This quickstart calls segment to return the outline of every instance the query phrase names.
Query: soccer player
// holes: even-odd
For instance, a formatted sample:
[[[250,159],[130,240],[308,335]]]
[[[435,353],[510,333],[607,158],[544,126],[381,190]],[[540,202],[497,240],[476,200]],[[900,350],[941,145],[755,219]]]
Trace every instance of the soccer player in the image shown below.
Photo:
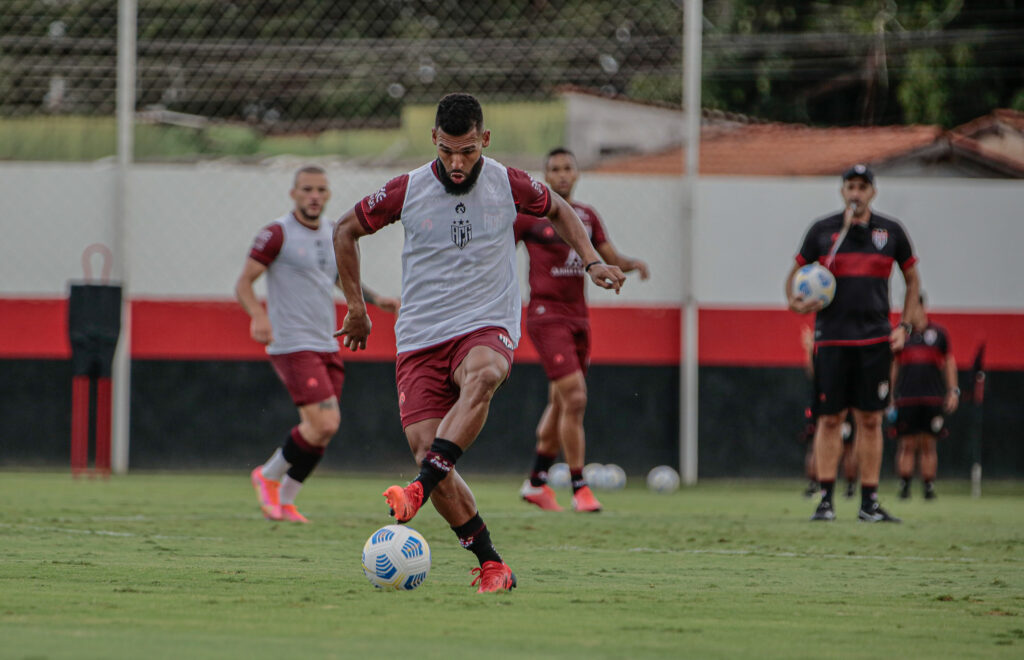
[[[333,292],[338,277],[332,248],[332,225],[319,219],[330,196],[326,174],[321,167],[307,166],[296,172],[290,195],[295,204],[293,210],[265,227],[257,234],[235,287],[236,297],[251,318],[250,335],[254,340],[267,346],[269,360],[297,406],[301,423],[292,428],[284,442],[263,465],[253,469],[250,476],[265,518],[303,523],[309,522],[296,508],[294,501],[305,480],[319,463],[340,422],[339,398],[344,377],[344,369],[337,340],[331,335],[337,325]],[[365,292],[365,297],[392,314],[398,311],[399,301]],[[256,296],[252,284],[266,272],[268,286],[266,311]]]
[[[882,417],[890,395],[890,370],[893,352],[901,350],[911,329],[910,321],[919,305],[919,278],[912,246],[906,231],[898,221],[874,212],[870,205],[876,194],[873,172],[864,165],[855,165],[842,174],[840,190],[846,209],[818,220],[809,228],[784,285],[789,308],[796,313],[815,313],[815,387],[819,413],[814,442],[815,463],[823,495],[811,520],[834,520],[833,494],[838,464],[842,451],[842,423],[847,407],[852,410],[857,438],[857,457],[861,486],[861,505],[857,516],[864,522],[900,522],[879,505],[877,492],[883,452]],[[836,297],[824,309],[819,301],[807,301],[792,292],[792,281],[799,267],[818,260],[837,277]],[[889,326],[889,280],[894,262],[899,265],[906,284],[903,318],[896,328]]]
[[[548,402],[537,427],[537,443],[533,467],[520,492],[521,498],[545,510],[560,511],[554,492],[547,483],[547,473],[561,449],[569,466],[573,491],[572,508],[580,512],[599,512],[602,508],[584,478],[585,440],[583,421],[587,397],[585,377],[589,362],[590,330],[584,286],[584,261],[558,234],[549,219],[520,213],[515,222],[516,239],[525,243],[529,256],[530,302],[527,311],[527,331],[540,357],[549,382]],[[642,280],[648,279],[649,271],[646,262],[621,255],[608,239],[600,217],[592,207],[573,199],[572,194],[579,177],[575,156],[568,150],[560,147],[550,151],[545,161],[545,179],[549,186],[571,205],[584,224],[591,243],[606,263],[617,265],[623,272],[639,271]]]
[[[473,552],[481,566],[473,570],[479,593],[514,589],[517,579],[495,549],[468,485],[453,467],[474,441],[486,420],[492,396],[508,376],[519,335],[521,306],[515,260],[514,222],[518,211],[551,217],[555,229],[586,262],[585,270],[596,285],[618,291],[626,278],[617,267],[602,263],[573,207],[521,170],[506,167],[481,154],[490,141],[479,102],[472,95],[457,93],[444,96],[438,105],[431,137],[438,151],[436,160],[391,180],[340,218],[333,237],[340,278],[350,307],[338,333],[349,350],[364,349],[371,329],[359,287],[360,259],[357,240],[399,220],[404,227],[402,310],[396,326],[397,355],[396,374],[401,421],[420,473],[408,486],[389,486],[384,495],[397,523],[411,520],[428,497],[464,547]]]
[[[913,329],[902,350],[897,353],[893,367],[894,397],[897,410],[896,428],[898,439],[896,466],[901,480],[899,494],[900,499],[909,499],[916,455],[920,455],[920,472],[924,487],[924,499],[935,499],[934,481],[937,474],[936,440],[944,430],[945,416],[954,413],[959,403],[958,371],[948,335],[944,328],[929,321],[922,296],[919,307],[911,318]]]

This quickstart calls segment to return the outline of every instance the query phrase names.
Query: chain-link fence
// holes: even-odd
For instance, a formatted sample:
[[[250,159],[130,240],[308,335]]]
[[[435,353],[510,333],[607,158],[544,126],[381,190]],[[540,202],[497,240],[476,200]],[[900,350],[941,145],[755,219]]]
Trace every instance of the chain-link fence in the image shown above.
[[[137,10],[137,156],[142,159],[293,152],[358,154],[349,130],[400,131],[404,111],[418,105],[432,105],[444,92],[470,90],[488,103],[551,101],[560,85],[577,85],[607,93],[657,97],[679,91],[682,3],[660,0],[633,3],[570,1],[461,3],[454,0],[363,0],[342,3],[313,0],[266,0],[233,4],[216,0],[139,0]],[[0,118],[11,120],[0,145],[3,156],[24,159],[91,159],[113,153],[117,49],[117,0],[8,0],[0,18]],[[310,137],[331,131],[333,137],[319,143]],[[371,150],[380,143],[364,139],[360,144]],[[69,137],[61,144],[54,144],[55,133]]]

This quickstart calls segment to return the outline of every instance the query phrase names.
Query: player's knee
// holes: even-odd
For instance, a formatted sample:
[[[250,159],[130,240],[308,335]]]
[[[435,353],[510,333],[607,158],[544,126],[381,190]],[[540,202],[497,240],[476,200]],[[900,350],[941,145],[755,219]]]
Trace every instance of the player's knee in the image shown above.
[[[328,443],[338,430],[340,423],[340,413],[336,410],[332,411],[326,411],[309,420],[313,432],[322,445]]]
[[[570,415],[577,416],[582,415],[586,409],[587,401],[587,394],[584,388],[574,388],[563,394],[562,403],[566,413]]]
[[[505,373],[496,365],[491,364],[477,368],[468,374],[461,389],[463,393],[481,400],[489,400],[503,380]]]
[[[818,416],[818,424],[822,426],[826,431],[839,432],[841,431],[843,421],[843,417],[838,414],[823,414]]]

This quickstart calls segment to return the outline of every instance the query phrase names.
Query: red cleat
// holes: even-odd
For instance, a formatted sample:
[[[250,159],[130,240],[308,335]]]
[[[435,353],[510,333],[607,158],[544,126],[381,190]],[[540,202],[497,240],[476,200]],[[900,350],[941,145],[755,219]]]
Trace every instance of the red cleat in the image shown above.
[[[472,569],[470,573],[476,576],[470,586],[479,586],[477,593],[482,593],[502,591],[509,591],[517,586],[516,577],[509,567],[503,562],[487,561],[479,568]]]
[[[572,503],[573,509],[578,512],[601,512],[602,506],[593,494],[589,486],[584,486],[574,493]]]
[[[525,480],[520,492],[520,494],[523,500],[537,506],[543,510],[552,511],[563,511],[562,507],[558,505],[554,491],[546,484],[536,487],[532,486],[529,480]]]
[[[267,519],[274,520],[282,520],[282,510],[279,501],[279,482],[264,478],[262,474],[261,466],[257,466],[251,473],[251,481],[256,491],[262,512]]]
[[[388,488],[383,494],[391,510],[391,515],[393,515],[398,523],[405,523],[414,517],[423,503],[423,487],[419,481],[414,481],[404,488],[396,485]]]

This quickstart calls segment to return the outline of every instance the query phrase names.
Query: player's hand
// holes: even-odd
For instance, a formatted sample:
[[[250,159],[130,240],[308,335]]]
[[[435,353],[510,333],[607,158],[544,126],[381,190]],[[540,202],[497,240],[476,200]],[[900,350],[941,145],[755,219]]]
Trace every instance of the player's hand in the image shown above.
[[[367,339],[371,331],[372,324],[368,316],[364,311],[361,313],[355,313],[350,309],[344,319],[341,329],[334,333],[335,337],[342,336],[342,344],[353,352],[366,349]]]
[[[894,353],[901,351],[904,347],[907,337],[907,333],[903,325],[897,325],[891,332],[889,340],[891,349]]]
[[[252,339],[264,345],[268,345],[273,342],[272,326],[267,316],[263,315],[252,319],[250,326],[250,335]]]
[[[401,304],[400,298],[394,297],[384,297],[382,296],[377,298],[376,302],[376,306],[386,312],[397,315],[399,312]]]
[[[618,294],[626,279],[620,268],[602,263],[598,263],[593,265],[587,272],[593,283],[602,288],[613,290]]]
[[[630,262],[628,270],[632,271],[633,270],[639,271],[641,281],[649,280],[650,275],[648,265],[643,260],[635,259]]]
[[[959,402],[959,395],[955,392],[951,390],[946,395],[943,408],[946,414],[952,414],[957,410]]]
[[[800,295],[789,300],[789,309],[794,312],[801,314],[805,314],[820,311],[824,306],[821,300],[806,300]]]

